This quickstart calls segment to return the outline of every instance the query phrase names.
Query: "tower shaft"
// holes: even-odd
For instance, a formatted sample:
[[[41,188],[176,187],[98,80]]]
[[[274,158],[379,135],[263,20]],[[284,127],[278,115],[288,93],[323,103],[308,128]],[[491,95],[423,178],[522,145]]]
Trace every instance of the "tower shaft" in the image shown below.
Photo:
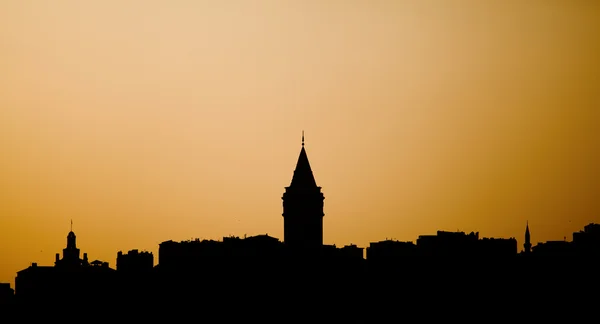
[[[302,139],[302,146],[290,186],[286,187],[282,198],[283,202],[284,232],[284,243],[290,247],[305,248],[320,248],[323,244],[323,238],[324,196],[321,191],[321,187],[317,186],[307,155],[304,145],[304,133]]]

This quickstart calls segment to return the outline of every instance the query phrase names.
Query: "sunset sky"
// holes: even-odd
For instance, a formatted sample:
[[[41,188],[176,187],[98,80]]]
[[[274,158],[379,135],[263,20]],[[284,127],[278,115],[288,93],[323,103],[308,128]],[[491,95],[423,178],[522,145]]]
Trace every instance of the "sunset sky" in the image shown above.
[[[521,249],[526,220],[530,226],[533,243],[573,238],[571,233],[600,220],[600,5],[597,1],[437,0],[302,0],[45,1],[1,0],[0,9],[0,282],[14,282],[15,273],[34,262],[53,266],[54,254],[64,249],[71,218],[81,252],[116,266],[116,252],[136,249],[152,251],[158,260],[158,245],[161,241],[266,234],[283,239],[282,195],[291,178],[301,146],[301,133],[305,130],[306,149],[318,184],[325,194],[324,244],[363,246],[388,238],[406,241],[441,230],[478,231],[484,237],[516,237]]]

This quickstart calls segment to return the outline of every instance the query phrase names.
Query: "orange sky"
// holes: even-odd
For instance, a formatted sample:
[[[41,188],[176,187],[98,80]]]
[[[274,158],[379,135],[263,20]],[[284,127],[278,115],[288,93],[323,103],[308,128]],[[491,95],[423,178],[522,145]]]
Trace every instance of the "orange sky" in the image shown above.
[[[281,197],[290,180],[300,149],[301,130],[306,130],[306,149],[317,180],[325,195],[324,242],[367,246],[369,242],[392,238],[409,241],[438,230],[478,231],[485,237],[516,237],[521,247],[526,219],[530,224],[533,241],[561,240],[591,222],[600,222],[600,107],[600,6],[593,1],[418,1],[386,0],[109,1],[33,1],[5,0],[0,3],[0,235],[0,281],[13,282],[16,272],[35,262],[49,266],[65,244],[71,218],[80,248],[92,258],[107,261],[114,267],[117,251],[138,248],[156,253],[161,241],[266,234],[284,239]]]

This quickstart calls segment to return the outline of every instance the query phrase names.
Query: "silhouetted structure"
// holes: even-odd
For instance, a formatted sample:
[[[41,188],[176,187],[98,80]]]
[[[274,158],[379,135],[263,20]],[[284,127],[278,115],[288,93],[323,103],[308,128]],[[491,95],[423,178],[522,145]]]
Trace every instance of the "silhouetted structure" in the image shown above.
[[[242,266],[257,263],[262,264],[267,261],[282,260],[283,256],[283,244],[276,238],[266,235],[259,235],[257,236],[243,238],[235,237],[224,237],[222,241],[194,239],[194,240],[178,242],[170,241],[163,242],[159,244],[159,266],[162,271],[192,272],[196,273],[199,271],[220,271],[233,265]]]
[[[66,303],[80,303],[90,299],[107,298],[115,292],[114,286],[116,283],[115,270],[110,268],[108,263],[97,260],[87,263],[87,253],[82,260],[78,257],[80,252],[76,245],[76,237],[73,231],[70,231],[67,237],[67,245],[63,252],[63,258],[59,260],[59,253],[56,256],[55,266],[40,266],[36,263],[32,263],[29,267],[18,272],[15,281],[15,297],[20,302],[32,304],[39,303],[47,303],[53,300],[60,300]]]
[[[67,244],[63,251],[63,256],[60,260],[60,254],[56,252],[56,257],[55,266],[63,268],[78,268],[84,266],[88,266],[89,264],[87,257],[87,253],[84,253],[82,260],[80,257],[80,249],[77,248],[76,243],[76,236],[72,229],[72,220],[71,223],[71,230],[67,236]]]
[[[417,251],[419,256],[436,257],[460,257],[464,258],[477,259],[495,257],[510,257],[517,255],[517,241],[513,238],[506,239],[500,238],[479,238],[479,233],[472,232],[468,234],[461,232],[456,232],[438,231],[436,236],[430,235],[421,235],[417,240]]]
[[[571,242],[569,242],[565,241],[552,241],[542,242],[533,247],[532,252],[537,256],[567,256],[572,255],[574,251],[573,251]]]
[[[600,224],[591,223],[584,227],[583,231],[575,232],[573,234],[573,244],[574,250],[577,254],[588,257],[593,258],[600,257]]]
[[[319,249],[323,244],[323,238],[324,196],[321,191],[321,187],[317,186],[304,146],[304,133],[302,136],[302,146],[290,186],[285,188],[285,192],[282,197],[283,203],[284,231],[284,240],[285,244],[292,248],[303,249]]]
[[[352,260],[362,260],[364,257],[364,249],[359,247],[358,246],[354,244],[350,244],[350,245],[343,246],[338,253],[342,258]]]
[[[14,290],[11,288],[10,283],[0,283],[0,309],[2,309],[1,307],[5,306],[12,305],[14,301]],[[2,316],[2,314],[0,314],[0,319]]]
[[[417,256],[417,246],[412,242],[404,242],[392,240],[384,240],[386,241],[372,242],[367,249],[367,260],[373,264],[384,262],[384,263],[397,261],[398,260],[405,260],[408,258]]]
[[[524,250],[525,253],[529,253],[531,252],[531,248],[530,233],[529,227],[527,221],[525,233],[525,237]]]
[[[134,249],[125,254],[120,250],[117,255],[116,268],[117,271],[138,273],[139,272],[149,272],[153,270],[154,264],[154,258],[152,253],[146,251],[140,252]]]
[[[513,238],[480,238],[478,233],[437,231],[436,235],[420,235],[415,243],[390,240],[370,243],[364,258],[364,249],[353,244],[340,247],[323,244],[323,194],[317,185],[305,150],[303,133],[301,150],[291,183],[283,195],[284,242],[265,234],[247,237],[225,237],[220,241],[204,239],[177,242],[170,240],[159,244],[158,263],[155,267],[153,253],[134,250],[117,253],[116,270],[101,260],[89,261],[86,253],[81,256],[72,227],[61,257],[57,252],[54,266],[39,266],[35,263],[17,273],[14,295],[10,285],[0,284],[0,305],[14,304],[32,306],[55,302],[71,307],[84,304],[120,307],[141,304],[153,310],[182,310],[181,305],[190,305],[197,315],[223,306],[229,312],[238,312],[240,305],[250,304],[274,310],[284,306],[294,316],[299,312],[331,311],[338,316],[351,313],[364,306],[371,317],[382,312],[386,299],[390,310],[401,306],[403,315],[418,306],[428,310],[460,300],[460,305],[452,311],[468,314],[473,309],[494,309],[497,315],[513,308],[505,296],[526,287],[537,294],[534,299],[540,301],[547,296],[550,282],[554,292],[565,292],[577,286],[585,286],[592,291],[598,284],[590,280],[599,270],[596,259],[600,254],[600,224],[588,224],[583,231],[573,233],[573,241],[549,241],[532,247],[528,221],[526,225],[524,249],[519,255],[517,241]],[[331,304],[336,300],[345,300],[347,309],[338,309]],[[390,291],[401,292],[402,296],[388,300],[387,295]],[[366,300],[365,304],[357,304],[361,296]]]

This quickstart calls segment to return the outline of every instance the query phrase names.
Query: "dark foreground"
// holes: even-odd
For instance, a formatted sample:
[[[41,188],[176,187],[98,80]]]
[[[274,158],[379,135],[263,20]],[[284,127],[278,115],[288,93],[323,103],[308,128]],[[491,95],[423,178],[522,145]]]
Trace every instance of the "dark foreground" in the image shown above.
[[[160,320],[177,323],[176,317],[196,321],[224,321],[239,319],[285,322],[307,321],[320,322],[325,317],[337,321],[388,322],[425,322],[433,320],[476,322],[566,320],[570,322],[595,311],[599,298],[599,267],[594,262],[571,259],[487,260],[464,260],[448,259],[429,261],[412,259],[397,263],[375,264],[357,263],[353,264],[299,263],[260,263],[180,270],[158,268],[146,273],[115,273],[110,276],[92,278],[73,273],[31,286],[26,293],[20,293],[18,285],[16,297],[8,304],[1,306],[6,316],[23,316],[30,319],[40,316],[49,320],[58,312],[69,309],[88,316],[137,321]]]

